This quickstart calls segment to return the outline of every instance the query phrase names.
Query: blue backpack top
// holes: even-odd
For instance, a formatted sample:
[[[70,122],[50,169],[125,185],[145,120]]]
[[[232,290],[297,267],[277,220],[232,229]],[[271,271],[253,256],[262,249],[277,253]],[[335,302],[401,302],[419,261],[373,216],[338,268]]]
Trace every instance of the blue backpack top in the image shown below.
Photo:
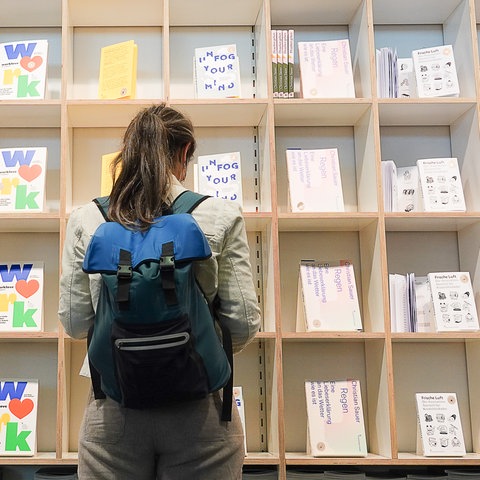
[[[88,338],[88,353],[95,398],[105,398],[105,394],[128,408],[156,408],[169,403],[201,398],[224,387],[224,407],[221,419],[230,420],[233,377],[231,338],[228,331],[214,316],[214,307],[208,304],[194,276],[194,261],[209,259],[211,250],[204,234],[191,214],[194,208],[207,197],[186,190],[172,204],[171,211],[163,215],[146,231],[130,230],[115,222],[108,221],[108,196],[94,200],[107,221],[98,226],[88,246],[83,263],[83,270],[88,274],[101,273],[102,284],[94,322]],[[223,345],[217,332],[215,319],[220,327]]]

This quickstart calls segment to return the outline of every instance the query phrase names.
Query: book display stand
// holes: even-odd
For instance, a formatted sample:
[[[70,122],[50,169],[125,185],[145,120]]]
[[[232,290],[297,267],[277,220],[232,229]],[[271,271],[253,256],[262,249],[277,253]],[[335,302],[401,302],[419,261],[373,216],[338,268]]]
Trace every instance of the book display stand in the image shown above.
[[[340,465],[397,467],[474,466],[480,462],[480,412],[475,403],[480,394],[480,332],[395,333],[390,328],[388,273],[469,272],[475,297],[480,296],[480,120],[480,69],[479,52],[480,0],[321,0],[246,0],[239,2],[180,0],[137,0],[134,9],[128,0],[50,0],[46,2],[1,0],[0,43],[44,39],[49,42],[45,99],[0,100],[0,149],[46,147],[45,208],[40,212],[0,212],[1,263],[42,261],[44,265],[44,311],[42,332],[0,332],[0,378],[38,379],[37,454],[27,457],[0,456],[3,479],[28,478],[27,469],[77,464],[78,432],[91,382],[78,374],[85,356],[85,342],[69,339],[57,321],[60,258],[70,211],[100,195],[102,155],[119,150],[124,130],[137,111],[161,100],[187,114],[194,123],[198,140],[197,156],[221,152],[239,152],[242,163],[242,195],[255,283],[262,312],[262,328],[255,341],[235,358],[235,384],[243,387],[248,467],[274,469],[279,480],[286,480],[289,469]],[[363,331],[296,332],[298,265],[305,258],[348,259],[353,263]],[[361,387],[367,456],[347,458],[308,456],[305,381],[334,381],[356,378]],[[465,212],[386,212],[383,203],[381,160],[392,159],[399,168],[414,165],[418,158],[457,158],[467,207]],[[383,47],[396,47],[400,59],[431,45],[452,45],[461,93],[456,97],[426,98],[380,98],[377,92],[375,51]],[[292,147],[307,150],[337,148],[342,179],[344,212],[292,212],[289,205],[286,151]],[[356,98],[301,98],[298,42],[330,41],[348,38]],[[453,392],[457,396],[467,455],[456,458],[431,458],[416,454],[416,418],[415,393]],[[195,48],[236,44],[241,82],[241,98],[195,99],[193,60]],[[98,99],[100,48],[133,39],[138,50],[135,99]],[[295,30],[294,98],[273,97],[271,30]],[[185,185],[193,189],[193,161]]]

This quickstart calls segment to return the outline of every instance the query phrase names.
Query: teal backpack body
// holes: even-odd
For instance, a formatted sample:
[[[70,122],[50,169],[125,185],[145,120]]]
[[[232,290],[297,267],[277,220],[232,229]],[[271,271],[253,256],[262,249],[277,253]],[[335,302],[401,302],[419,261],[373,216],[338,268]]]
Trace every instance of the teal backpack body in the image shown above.
[[[95,397],[103,399],[105,394],[127,408],[156,408],[169,403],[202,398],[210,393],[224,388],[224,409],[221,416],[225,421],[230,419],[233,370],[231,339],[228,330],[215,318],[213,305],[209,305],[195,278],[193,262],[211,257],[211,250],[204,234],[190,212],[207,197],[186,190],[173,204],[170,212],[159,217],[147,231],[130,230],[115,222],[107,221],[98,227],[88,245],[83,264],[85,273],[101,273],[102,283],[94,324],[89,332],[88,353]],[[107,220],[108,197],[94,199]],[[221,333],[221,340],[216,327],[217,323]]]

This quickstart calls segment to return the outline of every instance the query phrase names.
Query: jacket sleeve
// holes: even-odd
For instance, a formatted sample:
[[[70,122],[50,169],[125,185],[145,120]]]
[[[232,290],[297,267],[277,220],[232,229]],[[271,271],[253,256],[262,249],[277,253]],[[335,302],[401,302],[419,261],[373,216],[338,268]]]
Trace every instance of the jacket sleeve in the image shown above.
[[[194,211],[194,215],[205,233],[212,249],[213,258],[199,266],[197,278],[210,301],[216,294],[219,300],[216,311],[220,318],[229,329],[231,333],[234,353],[240,352],[246,345],[252,341],[260,327],[260,309],[254,285],[250,261],[250,254],[245,225],[240,206],[233,202],[227,202],[216,199],[209,199],[202,204]]]
[[[64,327],[67,334],[74,338],[80,339],[86,337],[90,326],[93,322],[95,313],[92,301],[90,280],[89,275],[83,272],[82,265],[89,237],[84,231],[81,224],[82,210],[74,210],[71,215],[67,225],[62,257],[62,269],[60,281],[59,318]]]

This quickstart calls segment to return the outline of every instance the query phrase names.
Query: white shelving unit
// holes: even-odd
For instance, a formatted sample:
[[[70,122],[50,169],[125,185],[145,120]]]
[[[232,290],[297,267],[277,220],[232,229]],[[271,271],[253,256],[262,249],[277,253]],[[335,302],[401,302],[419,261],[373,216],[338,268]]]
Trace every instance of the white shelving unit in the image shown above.
[[[125,127],[139,109],[162,100],[188,114],[195,123],[199,154],[240,150],[243,162],[246,221],[255,281],[263,316],[263,327],[256,340],[236,358],[236,383],[244,387],[248,455],[245,465],[276,468],[278,479],[285,480],[288,469],[298,466],[414,467],[479,465],[480,459],[480,414],[475,402],[480,394],[480,333],[420,334],[391,333],[389,316],[388,273],[416,272],[419,276],[435,270],[468,270],[472,277],[476,300],[480,306],[480,77],[479,44],[480,0],[298,0],[245,0],[241,2],[181,0],[136,0],[134,8],[128,0],[51,0],[47,2],[0,0],[0,41],[47,38],[49,42],[48,95],[44,101],[0,101],[0,147],[48,146],[47,211],[39,214],[0,214],[0,259],[45,260],[45,332],[20,335],[0,334],[0,377],[35,377],[40,379],[38,453],[33,457],[0,457],[5,479],[30,477],[35,466],[75,464],[77,460],[77,436],[90,381],[77,375],[85,353],[85,343],[67,338],[57,320],[60,259],[66,225],[71,210],[100,194],[100,156],[118,150]],[[296,99],[273,99],[270,57],[270,29],[294,28],[297,41],[350,38],[356,99],[305,100],[299,97],[299,71],[295,68]],[[306,418],[303,384],[306,379],[328,379],[355,377],[361,381],[369,455],[365,458],[314,458],[306,455]],[[298,263],[304,257],[323,259],[350,258],[354,264],[364,326],[364,332],[295,333]],[[467,213],[386,213],[383,209],[380,160],[393,158],[399,166],[413,164],[417,158],[456,155],[461,169],[467,206]],[[395,46],[401,56],[409,56],[412,49],[452,43],[460,81],[461,97],[434,99],[382,99],[376,93],[375,48]],[[285,150],[292,147],[313,148],[338,147],[346,209],[345,213],[297,214],[289,213]],[[415,422],[414,391],[457,391],[468,453],[464,458],[428,458],[415,455]],[[242,99],[196,100],[193,95],[192,62],[194,47],[236,42],[241,60]],[[137,99],[124,101],[97,100],[98,71],[101,46],[133,38],[138,46]]]

